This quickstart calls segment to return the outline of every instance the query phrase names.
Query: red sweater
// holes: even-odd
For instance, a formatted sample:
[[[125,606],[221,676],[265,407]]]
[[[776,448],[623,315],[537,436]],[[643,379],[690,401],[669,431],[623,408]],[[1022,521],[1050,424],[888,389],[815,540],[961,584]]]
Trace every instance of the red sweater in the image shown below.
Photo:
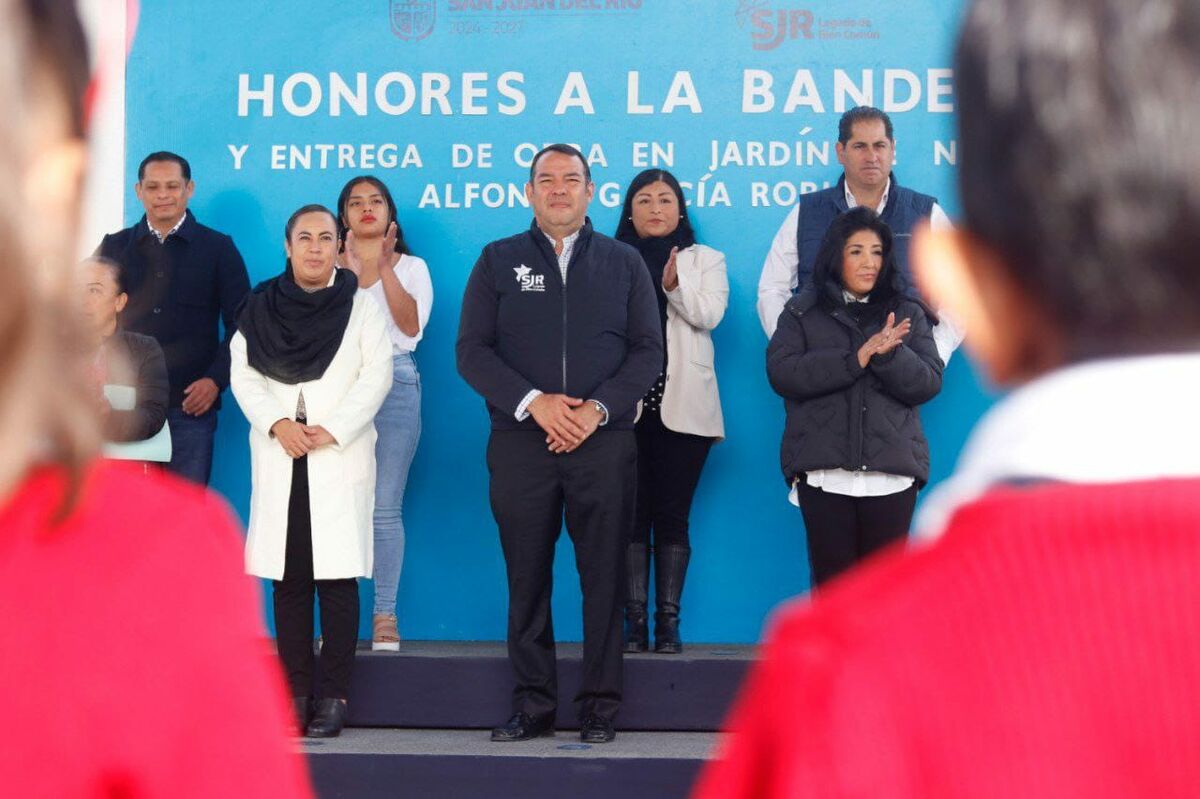
[[[781,612],[733,715],[720,759],[705,770],[695,795],[701,799],[799,797],[959,797],[1008,799],[1036,797],[1192,797],[1200,793],[1200,479],[1125,484],[998,489],[958,511],[943,537],[927,548],[887,554],[831,585],[811,604],[802,601]]]
[[[242,571],[241,539],[229,510],[214,496],[170,477],[144,476],[136,466],[100,462],[89,470],[77,510],[57,526],[50,520],[62,491],[61,475],[45,468],[32,476],[0,510],[0,794],[16,797],[309,797],[306,769],[286,736],[289,699],[259,617],[259,601],[253,583]]]

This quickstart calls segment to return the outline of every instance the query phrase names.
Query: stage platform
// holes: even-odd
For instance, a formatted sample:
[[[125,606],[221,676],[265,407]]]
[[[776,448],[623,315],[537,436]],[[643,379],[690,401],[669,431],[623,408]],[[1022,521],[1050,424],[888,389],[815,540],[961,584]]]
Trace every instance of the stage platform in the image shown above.
[[[611,744],[587,746],[579,742],[572,698],[580,681],[581,645],[558,645],[560,707],[555,737],[501,745],[488,740],[488,731],[511,716],[512,678],[503,642],[404,642],[399,653],[371,652],[367,642],[360,645],[350,697],[350,726],[339,739],[301,741],[321,797],[507,797],[619,797],[623,799],[685,797],[701,765],[717,746],[719,729],[756,651],[751,645],[686,644],[682,655],[625,655],[625,698],[616,722],[617,740]]]

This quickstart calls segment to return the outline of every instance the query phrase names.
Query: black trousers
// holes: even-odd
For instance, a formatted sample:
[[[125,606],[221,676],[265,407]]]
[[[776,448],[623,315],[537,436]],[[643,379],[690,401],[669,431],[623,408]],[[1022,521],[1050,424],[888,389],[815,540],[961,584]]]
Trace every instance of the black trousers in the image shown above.
[[[916,484],[901,492],[877,497],[853,497],[831,493],[807,485],[802,475],[797,485],[800,505],[805,525],[813,585],[818,586],[882,548],[907,536],[917,496]]]
[[[493,431],[487,449],[491,505],[498,527],[506,565],[509,591],[508,653],[515,677],[513,709],[536,717],[554,713],[557,706],[555,643],[551,615],[552,569],[556,544],[564,520],[574,546],[583,600],[583,675],[575,700],[580,720],[593,713],[612,720],[622,698],[622,611],[624,599],[624,553],[634,512],[636,445],[632,431],[598,431],[574,452],[558,455],[548,451],[543,431]]]
[[[657,410],[644,410],[635,428],[637,447],[637,471],[638,477],[635,521],[631,542],[650,544],[652,532],[655,545],[689,546],[689,514],[700,476],[714,439],[673,431],[665,427]]]
[[[272,583],[277,647],[294,697],[313,696],[314,648],[314,592],[318,596],[322,633],[320,698],[348,698],[358,634],[359,595],[357,579],[314,580],[312,539],[307,456],[293,460],[292,484],[288,510],[284,579]]]

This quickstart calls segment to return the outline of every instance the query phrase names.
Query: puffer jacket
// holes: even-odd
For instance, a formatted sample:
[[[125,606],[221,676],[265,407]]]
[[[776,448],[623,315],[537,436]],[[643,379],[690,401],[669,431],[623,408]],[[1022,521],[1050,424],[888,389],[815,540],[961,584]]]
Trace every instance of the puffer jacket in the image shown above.
[[[788,302],[767,350],[767,373],[773,389],[785,399],[786,421],[781,448],[781,466],[786,482],[810,470],[838,468],[910,476],[923,486],[929,478],[929,450],[917,407],[933,398],[941,389],[943,365],[935,346],[930,319],[922,304],[902,294],[889,299],[882,317],[861,327],[847,311],[839,289],[831,284],[819,289],[810,283]],[[858,364],[857,350],[882,327],[888,311],[896,313],[896,322],[911,318],[911,329],[902,344],[883,356],[874,356],[865,369]]]

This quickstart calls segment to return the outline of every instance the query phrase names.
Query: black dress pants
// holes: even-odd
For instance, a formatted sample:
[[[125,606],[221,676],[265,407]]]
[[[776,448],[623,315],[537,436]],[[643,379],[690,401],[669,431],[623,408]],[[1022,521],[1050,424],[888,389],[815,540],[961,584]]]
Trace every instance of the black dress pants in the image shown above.
[[[802,475],[797,485],[800,505],[806,530],[813,586],[819,586],[884,547],[907,536],[918,490],[915,484],[904,491],[884,496],[854,497],[832,493],[807,485]]]
[[[702,471],[714,439],[706,437],[676,432],[664,426],[658,409],[645,408],[636,426],[638,482],[636,500],[636,512],[632,543],[650,544],[652,530],[654,545],[688,547],[690,509]]]
[[[636,484],[636,446],[632,431],[599,430],[571,454],[550,453],[541,430],[493,431],[487,448],[491,505],[498,527],[506,564],[509,591],[508,652],[515,678],[513,709],[537,717],[554,714],[557,706],[555,643],[551,615],[552,569],[556,544],[565,516],[567,531],[573,541],[583,598],[583,675],[575,701],[580,720],[592,713],[611,720],[619,708],[622,695],[622,613],[624,598],[624,553],[633,519]]]
[[[314,592],[318,596],[323,640],[321,654],[321,683],[318,697],[347,699],[358,637],[359,595],[357,579],[314,580],[307,455],[293,461],[292,483],[288,511],[284,579],[272,583],[277,648],[286,672],[293,697],[313,696],[314,648]]]

